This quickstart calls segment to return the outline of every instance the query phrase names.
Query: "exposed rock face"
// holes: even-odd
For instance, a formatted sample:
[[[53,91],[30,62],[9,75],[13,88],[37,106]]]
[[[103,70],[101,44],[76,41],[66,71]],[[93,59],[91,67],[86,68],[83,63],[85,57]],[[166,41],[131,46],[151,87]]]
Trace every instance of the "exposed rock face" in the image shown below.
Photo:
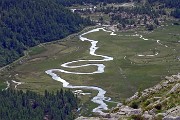
[[[122,115],[123,113],[128,116],[134,115],[138,115],[142,113],[142,110],[140,109],[134,109],[130,107],[126,106],[123,106],[119,111]]]
[[[123,104],[122,103],[118,103],[117,106],[117,107],[121,107]]]
[[[166,116],[168,117],[164,117],[163,120],[180,120],[180,116],[176,117],[168,116],[170,117]]]
[[[138,94],[140,93],[136,92],[133,96],[127,99],[126,102],[132,101],[133,100],[139,97]]]
[[[147,96],[154,95],[152,94],[159,93],[160,90],[161,92],[161,89],[167,89],[167,92],[164,93],[167,93],[161,96],[162,97],[156,96],[150,99],[154,99],[156,101],[152,103],[151,103],[146,107],[148,108],[154,108],[150,110],[149,111],[145,111],[142,115],[143,118],[149,120],[153,120],[158,116],[162,116],[163,118],[163,120],[180,120],[180,106],[177,106],[173,108],[168,110],[164,113],[157,113],[157,109],[155,109],[156,106],[160,105],[159,107],[165,103],[166,103],[166,101],[170,100],[170,96],[167,96],[173,93],[179,93],[180,91],[180,73],[177,74],[179,75],[173,75],[170,77],[166,76],[166,81],[162,82],[158,84],[153,87],[146,89],[139,94],[135,93],[131,98],[127,99],[127,103],[128,102],[138,99],[145,98]],[[178,96],[177,100],[179,98]]]
[[[118,110],[114,113],[111,112],[110,114],[110,118],[113,120],[117,120],[115,119],[120,120],[118,119],[122,118],[133,115],[141,115],[142,114],[142,110],[140,109],[135,109],[128,106],[122,105],[119,107],[114,108],[114,109]]]
[[[153,120],[154,118],[154,116],[149,114],[147,111],[145,112],[144,113],[142,116],[144,119],[149,120]]]
[[[135,100],[144,98],[148,98],[148,96],[151,96],[148,100],[154,100],[154,102],[150,102],[147,106],[147,108],[152,108],[149,110],[144,111],[142,108],[136,109],[132,108],[128,106],[123,105],[122,103],[118,103],[116,107],[111,110],[110,113],[104,114],[106,115],[101,116],[101,118],[97,117],[91,117],[93,118],[86,117],[88,118],[81,117],[78,119],[75,120],[121,120],[126,119],[131,116],[134,115],[140,115],[143,119],[148,120],[153,120],[161,116],[163,120],[180,120],[180,104],[178,104],[178,106],[172,108],[161,113],[157,113],[158,109],[162,107],[163,103],[167,103],[168,99],[170,102],[171,98],[170,95],[173,94],[179,93],[180,91],[180,73],[177,75],[173,75],[170,77],[166,76],[166,81],[164,81],[158,84],[153,87],[146,89],[139,93],[137,92],[131,97],[126,100],[127,103],[129,103]],[[161,95],[158,93],[162,90],[167,90],[163,93],[166,93]],[[159,96],[152,96],[155,95],[155,94]],[[176,98],[179,99],[179,97]]]
[[[180,106],[178,106],[173,108],[172,108],[168,110],[165,114],[164,120],[180,120]]]
[[[159,90],[160,90],[165,87],[169,87],[168,86],[169,83],[178,82],[180,81],[180,73],[177,74],[179,75],[173,75],[170,77],[167,76],[164,78],[168,80],[164,82],[158,84],[153,87],[146,89],[145,90],[141,92],[141,96],[139,96],[139,93],[137,92],[131,97],[126,100],[126,102],[129,102],[136,99],[140,97],[144,97],[148,96],[149,94],[159,92]],[[169,91],[168,95],[169,94],[175,91],[180,88],[180,83],[178,83]]]
[[[165,77],[166,81],[164,81],[158,84],[153,87],[146,89],[140,93],[136,92],[133,96],[127,99],[126,102],[130,102],[135,100],[148,97],[149,96],[153,96],[148,100],[152,101],[152,99],[156,102],[150,102],[147,108],[152,108],[151,110],[145,111],[145,112],[141,114],[143,118],[149,120],[153,120],[159,116],[162,116],[162,119],[165,120],[180,120],[180,107],[179,105],[173,108],[168,110],[164,113],[157,113],[157,109],[154,108],[159,107],[160,107],[165,103],[170,100],[171,100],[170,94],[176,93],[180,93],[180,73],[176,74],[178,75],[173,75],[170,77],[167,76]],[[155,96],[153,97],[154,93],[155,94],[159,95],[158,94],[162,89],[165,90],[167,90],[160,96]],[[179,97],[176,98],[179,99]]]
[[[100,118],[96,117],[86,117],[80,116],[82,117],[79,117],[75,120],[102,120]]]
[[[178,83],[166,94],[170,94],[174,92],[178,89],[180,88],[180,83]]]

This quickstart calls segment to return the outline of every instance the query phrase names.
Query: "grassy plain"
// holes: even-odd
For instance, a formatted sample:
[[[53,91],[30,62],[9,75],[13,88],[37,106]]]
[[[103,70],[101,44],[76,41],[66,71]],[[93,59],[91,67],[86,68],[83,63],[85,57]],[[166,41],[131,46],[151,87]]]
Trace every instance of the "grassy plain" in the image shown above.
[[[170,24],[160,27],[152,32],[139,31],[135,31],[117,32],[117,36],[110,36],[109,33],[101,31],[93,33],[86,35],[86,37],[99,41],[97,45],[99,48],[95,53],[113,57],[115,59],[112,61],[102,62],[106,67],[105,72],[101,74],[87,75],[77,75],[61,73],[58,73],[61,77],[69,82],[74,85],[80,85],[97,86],[102,88],[107,91],[106,96],[112,97],[116,101],[122,100],[132,95],[140,89],[144,89],[153,86],[159,82],[167,75],[177,74],[180,70],[180,60],[177,58],[180,57],[180,43],[177,41],[180,40],[180,36],[178,32],[180,29],[178,25],[173,25]],[[96,70],[95,66],[81,68],[71,69],[61,67],[61,64],[72,61],[76,60],[87,59],[103,59],[100,57],[96,57],[89,55],[90,42],[83,42],[79,40],[77,34],[73,37],[69,37],[64,39],[64,40],[46,44],[42,44],[38,46],[32,48],[28,51],[28,55],[27,60],[5,72],[1,72],[0,81],[14,80],[19,81],[26,82],[18,87],[18,89],[25,90],[30,90],[35,91],[41,93],[45,90],[54,91],[61,89],[62,87],[61,83],[53,80],[45,72],[46,70],[54,68],[59,68],[70,71],[92,72]],[[156,52],[160,53],[156,56],[150,57],[140,57],[136,55],[140,54],[153,54]],[[137,33],[142,35],[146,38],[150,39],[149,41],[145,41],[141,39],[137,36],[125,36],[128,35],[133,35]],[[89,62],[81,62],[73,64],[80,65],[88,63]],[[158,44],[156,40],[161,40],[162,45]],[[0,88],[5,86],[3,83]],[[90,62],[93,63],[100,63],[98,62]],[[165,47],[166,44],[169,47]],[[85,97],[86,100],[89,99]]]

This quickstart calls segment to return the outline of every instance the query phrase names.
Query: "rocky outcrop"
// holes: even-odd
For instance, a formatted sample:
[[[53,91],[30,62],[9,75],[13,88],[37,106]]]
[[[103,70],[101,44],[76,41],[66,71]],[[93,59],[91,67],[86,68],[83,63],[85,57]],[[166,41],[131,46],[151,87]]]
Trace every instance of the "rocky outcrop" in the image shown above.
[[[173,99],[178,99],[175,101],[180,101],[180,73],[176,74],[178,75],[166,76],[165,78],[166,80],[161,82],[153,87],[146,89],[139,93],[137,92],[131,97],[126,100],[127,103],[129,103],[136,100],[143,101],[143,99],[148,99],[144,101],[152,101],[145,107],[149,109],[150,110],[142,110],[145,112],[142,112],[141,116],[145,119],[150,120],[154,120],[155,118],[159,118],[159,116],[164,120],[180,120],[180,103],[177,104],[175,104],[179,106],[176,106],[170,109],[164,111],[160,113],[156,112],[159,111],[156,109],[160,109],[162,108],[164,104],[168,106],[167,108],[171,106],[173,103],[171,94],[172,95],[177,97]]]
[[[167,94],[167,95],[172,93],[179,89],[180,87],[180,83],[177,83]]]
[[[102,120],[100,118],[96,117],[86,117],[80,116],[82,117],[79,117],[75,120]]]
[[[136,92],[133,96],[127,99],[126,102],[129,102],[133,100],[138,98],[139,96],[138,97],[139,93],[140,92]]]
[[[171,77],[166,76],[165,78],[166,80],[158,84],[153,87],[146,89],[141,92],[137,92],[131,97],[126,100],[127,105],[123,105],[122,103],[118,103],[116,107],[112,108],[110,111],[110,113],[105,113],[103,116],[94,118],[93,116],[92,118],[86,117],[88,118],[81,117],[78,119],[75,120],[117,120],[126,119],[133,115],[134,116],[139,116],[146,120],[153,120],[159,118],[157,119],[170,120],[180,120],[180,105],[178,102],[178,106],[172,107],[170,108],[172,109],[164,110],[160,110],[163,112],[159,113],[158,111],[163,108],[164,103],[167,104],[171,104],[173,103],[169,103],[172,99],[171,94],[176,95],[177,99],[176,101],[180,101],[180,94],[179,95],[180,90],[180,73],[176,75],[172,75]],[[148,104],[146,106],[147,110],[143,108],[142,109],[140,105],[138,109],[131,108],[128,103],[132,103],[138,100],[142,102],[143,101],[152,101],[144,104]],[[169,105],[170,106],[166,108],[168,108],[171,106]]]
[[[167,111],[164,115],[164,116],[163,120],[180,120],[180,106],[178,106],[173,108],[172,108],[168,110]]]
[[[129,102],[136,99],[140,97],[145,97],[153,93],[160,92],[158,91],[165,87],[169,87],[168,86],[169,83],[180,82],[180,73],[176,74],[178,75],[173,75],[170,77],[166,76],[165,79],[167,80],[163,82],[158,84],[153,87],[146,89],[140,93],[136,92],[133,96],[127,99],[126,102]],[[168,95],[169,94],[175,91],[180,88],[180,83],[178,83],[169,91]]]
[[[133,101],[140,100],[138,101],[143,101],[143,99],[147,99],[150,101],[148,105],[147,104],[146,109],[148,108],[149,110],[142,113],[142,117],[145,119],[149,120],[153,120],[159,116],[161,116],[163,120],[180,120],[180,104],[177,104],[179,105],[168,110],[164,110],[167,112],[158,113],[157,111],[159,111],[156,109],[163,109],[161,108],[165,106],[163,106],[165,102],[165,104],[170,107],[170,105],[167,105],[168,103],[172,105],[172,103],[170,103],[172,99],[171,94],[175,94],[177,98],[175,99],[180,99],[180,73],[176,74],[178,75],[173,75],[170,77],[166,76],[165,78],[166,80],[158,84],[153,87],[146,89],[140,93],[135,93],[134,96],[131,97],[126,100],[127,103],[129,103]],[[159,94],[160,92],[161,94],[161,96],[155,96]],[[180,101],[180,100],[176,100],[179,101]]]
[[[149,114],[146,110],[142,116],[143,118],[149,120],[153,120],[154,118],[154,116],[150,114]]]

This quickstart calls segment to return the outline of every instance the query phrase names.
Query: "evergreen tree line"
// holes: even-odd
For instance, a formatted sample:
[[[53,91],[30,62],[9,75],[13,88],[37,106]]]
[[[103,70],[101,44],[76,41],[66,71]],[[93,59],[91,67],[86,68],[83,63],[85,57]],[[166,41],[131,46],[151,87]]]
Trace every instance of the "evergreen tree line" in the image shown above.
[[[127,24],[128,25],[132,25],[136,23],[141,24],[137,22],[137,18],[135,16],[141,15],[139,16],[142,16],[138,19],[142,20],[143,18],[144,20],[145,25],[147,21],[147,16],[154,20],[157,25],[160,23],[157,22],[157,18],[161,15],[163,15],[167,13],[163,10],[155,10],[148,4],[143,5],[145,6],[138,6],[130,8],[120,7],[116,8],[118,7],[104,7],[100,9],[96,10],[96,12],[102,12],[106,14],[110,14],[112,24],[113,23],[119,23],[123,25]],[[127,17],[122,16],[124,15],[119,15],[122,14],[129,16]]]
[[[3,120],[44,120],[42,119],[51,120],[73,120],[75,117],[76,110],[78,106],[78,100],[70,90],[66,91],[61,90],[56,92],[56,94],[45,91],[44,95],[41,95],[31,91],[27,91],[27,92],[11,90],[10,89],[8,90],[0,91],[0,119]]]
[[[37,45],[40,43],[47,42],[63,38],[70,34],[77,32],[81,30],[86,26],[90,25],[93,23],[88,19],[82,18],[78,15],[73,13],[69,10],[65,8],[55,0],[1,0],[0,5],[0,61],[0,66],[3,66],[9,63],[10,63],[18,58],[23,55],[23,51],[30,47]]]
[[[135,20],[134,21],[133,16],[139,15],[143,15],[145,17],[141,18],[146,20],[146,15],[147,15],[152,18],[154,19],[158,17],[159,17],[160,14],[159,13],[161,12],[153,10],[150,6],[137,6],[139,7],[134,7],[130,9],[120,7],[117,11],[117,12],[119,11],[124,12],[128,14],[134,14],[131,16],[133,17],[129,19],[128,17],[128,19],[119,17],[120,16],[112,16],[112,20],[115,21],[113,20],[119,21],[117,22],[124,24],[122,23],[127,24],[134,24]]]
[[[87,4],[91,4],[96,5],[100,3],[120,3],[129,2],[132,0],[57,0],[59,3],[65,6],[71,6],[75,4],[79,4],[82,5]]]
[[[75,4],[81,4],[79,5],[88,4],[86,3],[95,5],[97,4],[102,3],[120,3],[131,2],[131,1],[140,3],[141,2],[145,1],[143,0],[57,0],[59,3],[65,6],[71,6]],[[176,8],[180,8],[180,0],[147,0],[148,3],[152,5],[156,3],[159,3],[164,4],[160,7]]]
[[[163,8],[180,8],[180,0],[149,0],[147,1],[151,4],[156,4],[157,2],[162,4],[161,7],[161,8],[165,7]]]
[[[171,15],[175,17],[176,18],[180,18],[180,14],[179,16],[180,10],[180,0],[147,0],[146,5],[141,7],[136,7],[136,8],[131,10],[130,12],[141,14],[147,14],[152,16],[153,14],[158,15],[157,13],[164,14],[165,14],[165,10],[164,12],[163,8],[175,8],[174,12],[173,10],[171,14]],[[71,6],[75,4],[78,4],[83,5],[88,3],[91,4],[96,5],[100,3],[106,3],[104,4],[111,3],[120,3],[131,2],[131,1],[139,3],[145,1],[143,0],[57,0],[59,3],[65,6]],[[156,7],[158,3],[159,5],[159,10],[156,10],[156,13],[154,10],[150,9],[150,5],[151,6],[153,7],[156,3]],[[113,9],[105,9],[106,14],[107,13]]]
[[[78,15],[73,13],[62,6],[70,6],[74,4],[84,4],[86,3],[97,4],[101,2],[104,3],[117,3],[130,2],[131,0],[1,0],[0,5],[0,46],[0,67],[8,64],[12,62],[22,56],[23,56],[23,51],[30,47],[37,45],[40,43],[47,42],[63,38],[70,34],[77,32],[81,30],[86,26],[93,24],[89,19],[82,18]],[[180,7],[180,0],[148,0],[149,6],[142,7],[137,7],[130,10],[123,10],[130,13],[136,13],[147,14],[153,17],[158,15],[156,11],[151,11],[150,7],[148,7],[158,2],[161,3],[159,7],[165,8],[166,7],[173,8],[177,8],[170,14],[175,17],[179,19]],[[133,23],[133,21],[122,20],[121,21]],[[104,11],[107,13],[111,10],[105,9]],[[165,12],[161,9],[157,12],[162,12],[164,14]],[[137,2],[141,2],[141,0],[132,0]],[[115,17],[112,19],[116,19]]]
[[[175,9],[175,10],[171,12],[171,15],[175,17],[176,18],[180,18],[180,9],[176,8],[178,9]]]
[[[144,14],[145,14],[153,18],[154,16],[154,18],[159,17],[159,14],[166,14],[164,10],[154,10],[151,6],[147,5],[143,6],[139,6],[130,8],[121,7],[117,8],[115,7],[116,8],[111,7],[103,8],[96,11],[98,12],[102,12],[106,14],[108,14],[112,12],[114,13],[118,13],[118,12],[120,13],[125,12],[129,14],[133,14],[136,15],[141,14],[139,15]]]
[[[167,8],[174,8],[174,9],[171,13],[172,16],[176,18],[180,18],[180,0],[148,0],[149,4],[153,5],[158,3],[162,3],[161,4],[159,7],[160,9]]]

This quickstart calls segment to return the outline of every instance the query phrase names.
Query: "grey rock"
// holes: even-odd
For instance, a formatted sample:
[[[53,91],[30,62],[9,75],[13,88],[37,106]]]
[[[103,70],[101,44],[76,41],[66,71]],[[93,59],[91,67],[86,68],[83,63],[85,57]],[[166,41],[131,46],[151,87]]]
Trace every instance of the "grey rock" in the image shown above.
[[[150,114],[154,116],[155,116],[155,115],[157,111],[158,110],[154,108],[150,110],[149,113]]]
[[[129,116],[134,115],[138,115],[142,114],[142,110],[140,109],[132,109],[134,110],[130,110],[128,113]]]
[[[121,115],[125,115],[127,113],[123,112],[118,112],[117,114]]]
[[[111,115],[110,114],[106,114],[105,117],[106,118],[111,118]]]
[[[124,108],[120,109],[120,112],[123,112],[127,114],[132,110],[133,110],[133,108],[126,106]]]
[[[155,90],[159,90],[163,87],[159,84],[158,84],[154,87]]]
[[[126,102],[132,101],[133,100],[139,97],[138,94],[140,93],[136,92],[133,96],[127,99]]]
[[[126,106],[122,108],[121,107],[119,114],[123,114],[124,115],[125,114],[129,116],[134,115],[138,115],[142,114],[142,110],[140,109],[134,109],[130,107]]]
[[[174,79],[180,79],[180,73],[176,74],[178,75],[172,75],[172,77],[176,78]],[[179,81],[180,80],[178,80],[178,81]]]
[[[176,91],[176,90],[180,88],[180,83],[177,83],[167,94],[167,95],[172,93]]]
[[[154,99],[161,99],[163,97],[154,97]]]
[[[171,116],[175,117],[180,116],[180,106],[175,106],[177,107],[172,108],[168,110],[167,109],[166,116]]]
[[[75,119],[76,120],[102,120],[100,118],[96,117],[84,117],[82,116]]]
[[[162,119],[164,120],[180,120],[180,116],[177,117],[167,116]]]
[[[144,114],[148,114],[148,111],[145,111]]]
[[[164,82],[162,84],[163,87],[167,87],[168,85],[168,81]]]
[[[122,103],[118,103],[117,106],[117,107],[121,107],[123,104]]]
[[[144,117],[145,120],[154,120],[154,119],[153,115],[152,115],[145,113],[141,116]]]

